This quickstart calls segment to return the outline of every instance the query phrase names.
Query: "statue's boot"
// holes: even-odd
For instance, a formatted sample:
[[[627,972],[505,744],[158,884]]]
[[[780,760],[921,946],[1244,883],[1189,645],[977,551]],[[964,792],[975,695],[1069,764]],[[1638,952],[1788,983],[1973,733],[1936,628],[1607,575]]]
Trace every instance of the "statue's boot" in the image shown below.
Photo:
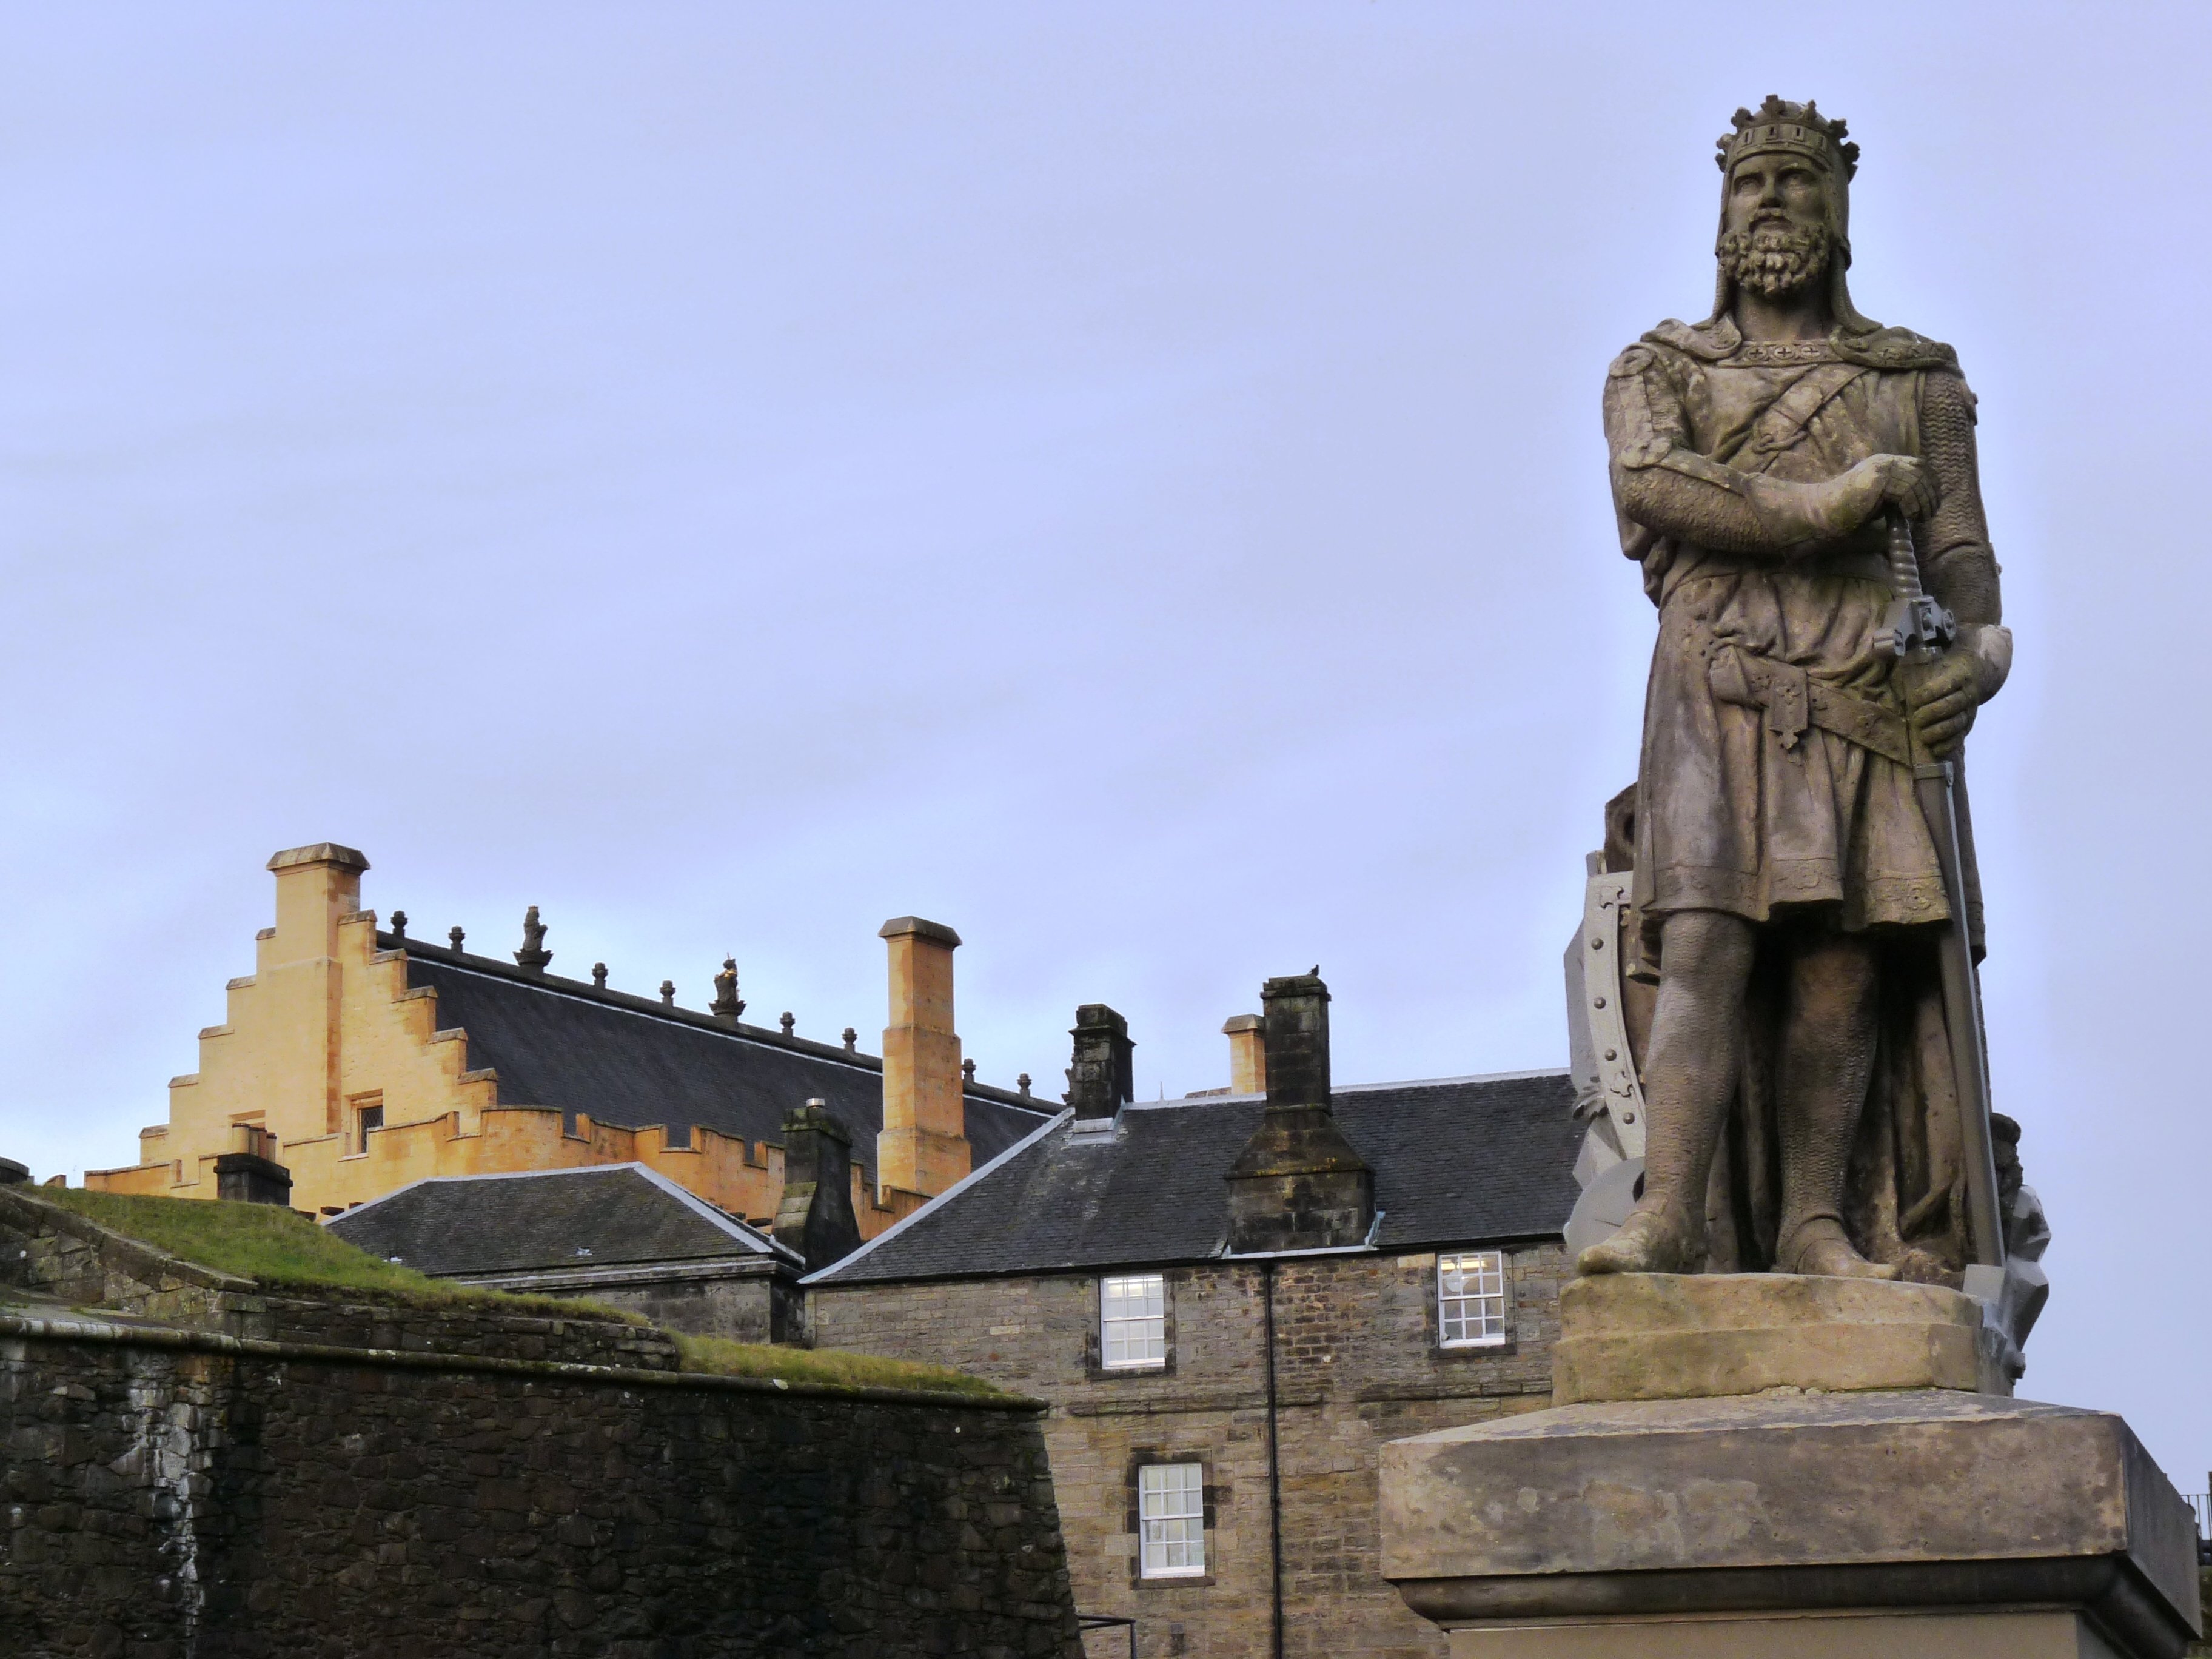
[[[1620,1273],[1684,1273],[1698,1271],[1704,1253],[1700,1230],[1685,1206],[1672,1200],[1655,1200],[1649,1194],[1611,1237],[1583,1251],[1577,1262],[1577,1273],[1586,1276]]]
[[[1777,1253],[1774,1271],[1784,1273],[1887,1280],[1896,1279],[1899,1272],[1895,1266],[1870,1262],[1853,1246],[1840,1223],[1831,1216],[1816,1216],[1797,1224],[1785,1234]]]

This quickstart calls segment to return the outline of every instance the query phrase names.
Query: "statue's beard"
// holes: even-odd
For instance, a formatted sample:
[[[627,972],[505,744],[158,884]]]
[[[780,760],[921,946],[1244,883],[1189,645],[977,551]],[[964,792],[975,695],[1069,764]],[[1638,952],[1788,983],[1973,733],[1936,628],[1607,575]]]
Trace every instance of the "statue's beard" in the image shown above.
[[[1826,224],[1802,228],[1782,221],[1770,220],[1723,234],[1717,252],[1723,270],[1737,284],[1768,299],[1787,298],[1802,290],[1826,272],[1832,251],[1833,236]]]

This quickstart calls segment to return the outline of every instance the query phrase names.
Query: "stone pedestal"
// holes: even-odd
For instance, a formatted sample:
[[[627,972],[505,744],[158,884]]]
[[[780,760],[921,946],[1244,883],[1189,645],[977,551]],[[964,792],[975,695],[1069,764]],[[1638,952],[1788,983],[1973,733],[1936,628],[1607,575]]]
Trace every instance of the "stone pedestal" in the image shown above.
[[[2176,1659],[2200,1626],[2194,1520],[2189,1508],[2117,1416],[2007,1398],[1998,1343],[1984,1334],[1978,1303],[1938,1288],[1869,1282],[1718,1275],[1699,1279],[1634,1276],[1576,1281],[1563,1297],[1555,1407],[1390,1443],[1382,1454],[1383,1569],[1412,1607],[1450,1632],[1455,1659]]]
[[[1712,1397],[1750,1394],[1784,1386],[1832,1391],[1933,1388],[2009,1395],[2005,1338],[1984,1317],[1983,1303],[1942,1286],[1771,1273],[1718,1275],[1626,1274],[1572,1279],[1561,1294],[1561,1335],[1554,1352],[1554,1402],[1562,1405],[1595,1401]]]

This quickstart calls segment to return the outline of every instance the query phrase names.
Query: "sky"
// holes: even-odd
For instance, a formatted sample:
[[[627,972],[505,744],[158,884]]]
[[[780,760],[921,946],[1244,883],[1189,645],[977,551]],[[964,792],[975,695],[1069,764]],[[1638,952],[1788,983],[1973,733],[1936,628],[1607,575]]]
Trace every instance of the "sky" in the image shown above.
[[[1631,780],[1654,617],[1613,532],[1597,408],[1606,362],[1646,327],[1708,307],[1717,135],[1737,105],[1812,95],[1863,144],[1851,221],[1859,307],[1954,343],[1980,398],[1983,477],[2018,665],[1972,741],[1994,1085],[2057,1232],[2026,1394],[2124,1412],[2185,1492],[2206,1486],[2204,1222],[2211,1139],[2193,1048],[2206,991],[2190,883],[2208,811],[2203,422],[2211,13],[2197,7],[1881,4],[1769,11],[1733,32],[1690,8],[1358,4],[210,4],[0,7],[0,891],[5,891],[0,1150],[45,1176],[127,1164],[271,915],[270,853],[327,838],[365,851],[364,904],[504,953],[540,904],[556,967],[704,1006],[726,952],[762,1023],[788,1008],[803,1036],[882,1029],[884,918],[917,913],[958,928],[958,1027],[983,1080],[1058,1095],[1075,1005],[1105,1000],[1128,1016],[1144,1096],[1225,1085],[1224,1018],[1255,1009],[1263,978],[1322,967],[1340,1082],[1449,1076],[1565,1063],[1560,968],[1605,799]]]

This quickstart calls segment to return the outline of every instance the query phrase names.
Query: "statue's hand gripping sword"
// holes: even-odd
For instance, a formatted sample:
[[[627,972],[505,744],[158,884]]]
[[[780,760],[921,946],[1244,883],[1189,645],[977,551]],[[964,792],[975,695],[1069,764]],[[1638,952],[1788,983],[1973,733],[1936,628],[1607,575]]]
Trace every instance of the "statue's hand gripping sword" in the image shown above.
[[[1943,1004],[1960,1118],[1970,1252],[1973,1264],[2002,1272],[2005,1248],[1992,1146],[1990,1092],[1978,976],[1972,958],[1952,762],[1929,757],[1916,732],[1910,738],[1916,793],[1937,856],[1950,916],[1939,946]],[[1897,663],[1909,706],[1926,667],[1940,659],[1958,635],[1953,614],[1923,590],[1911,525],[1894,507],[1888,512],[1888,555],[1894,599],[1875,641],[1875,650]]]

